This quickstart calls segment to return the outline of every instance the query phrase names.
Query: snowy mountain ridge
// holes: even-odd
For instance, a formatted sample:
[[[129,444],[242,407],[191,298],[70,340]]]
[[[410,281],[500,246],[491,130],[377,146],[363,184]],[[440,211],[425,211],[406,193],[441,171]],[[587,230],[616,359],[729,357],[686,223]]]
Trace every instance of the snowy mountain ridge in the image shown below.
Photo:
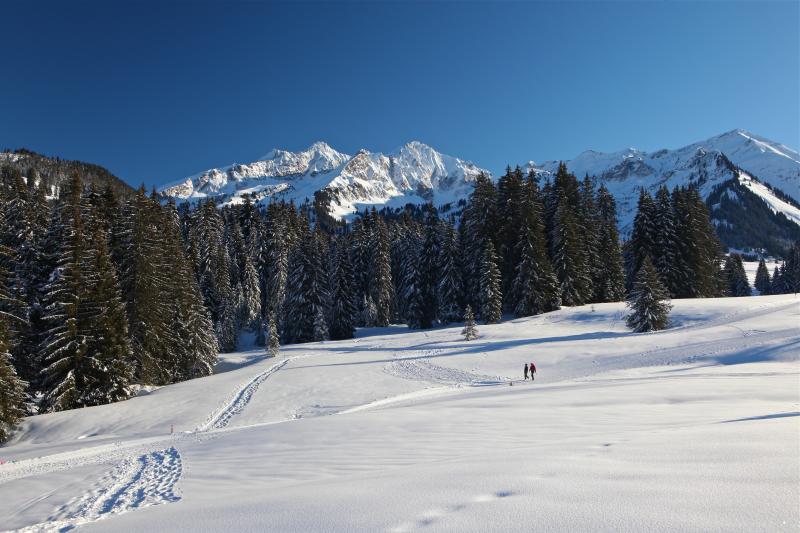
[[[224,203],[238,203],[248,194],[260,202],[278,196],[300,202],[313,200],[321,192],[332,216],[341,217],[354,212],[362,205],[381,205],[389,203],[395,198],[402,199],[400,205],[410,202],[420,203],[432,201],[439,205],[467,196],[476,177],[482,172],[489,173],[470,162],[443,154],[418,141],[412,141],[387,154],[361,150],[352,156],[337,151],[323,142],[316,142],[307,149],[297,152],[274,149],[255,162],[210,169],[160,189],[162,196],[182,200],[195,201],[209,197],[217,197]]]
[[[213,197],[225,204],[239,203],[247,195],[262,203],[277,198],[298,202],[314,202],[336,218],[342,218],[370,205],[397,207],[410,203],[432,202],[438,206],[468,197],[478,173],[492,174],[471,162],[443,154],[418,141],[412,141],[387,154],[361,150],[353,156],[339,152],[323,142],[314,143],[308,149],[297,152],[274,149],[257,161],[207,170],[161,189],[161,196],[191,202]],[[780,214],[800,224],[800,154],[790,148],[742,129],[738,129],[673,150],[665,149],[649,152],[632,148],[610,153],[588,150],[565,162],[569,170],[581,178],[587,174],[605,185],[617,199],[620,224],[623,235],[630,229],[640,189],[644,187],[654,193],[662,185],[669,187],[693,185],[699,188],[704,198],[708,198],[715,190],[738,182],[746,188],[727,192],[730,198],[750,193],[760,198],[773,214]],[[560,162],[553,160],[540,164],[530,161],[522,167],[526,173],[532,170],[544,178],[554,174]],[[723,214],[714,214],[719,223],[733,223]]]

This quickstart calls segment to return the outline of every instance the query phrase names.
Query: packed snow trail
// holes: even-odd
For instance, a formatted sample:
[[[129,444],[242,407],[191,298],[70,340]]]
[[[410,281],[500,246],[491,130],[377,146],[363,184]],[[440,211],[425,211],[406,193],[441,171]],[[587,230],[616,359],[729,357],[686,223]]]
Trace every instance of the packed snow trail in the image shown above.
[[[74,499],[60,508],[45,522],[20,529],[20,533],[69,531],[80,525],[100,520],[141,508],[179,501],[181,497],[175,494],[175,486],[182,474],[182,462],[180,454],[176,448],[171,447],[163,450],[151,452],[124,460],[96,482],[92,489],[82,496]]]
[[[175,494],[175,486],[182,475],[182,458],[176,446],[182,440],[201,437],[212,438],[213,431],[225,428],[234,417],[243,411],[259,387],[266,379],[288,363],[291,358],[287,358],[257,375],[237,390],[229,400],[194,431],[172,435],[168,438],[158,437],[142,439],[127,443],[119,442],[20,461],[5,465],[0,470],[0,485],[16,479],[88,465],[119,461],[117,465],[94,484],[93,488],[82,496],[74,499],[60,508],[45,522],[20,529],[20,533],[68,531],[80,525],[145,507],[179,501],[180,497]],[[168,444],[168,449],[158,449]]]

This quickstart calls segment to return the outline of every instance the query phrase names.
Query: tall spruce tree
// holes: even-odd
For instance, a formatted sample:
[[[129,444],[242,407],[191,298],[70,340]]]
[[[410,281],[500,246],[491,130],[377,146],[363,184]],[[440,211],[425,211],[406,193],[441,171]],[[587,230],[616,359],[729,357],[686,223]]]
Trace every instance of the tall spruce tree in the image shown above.
[[[347,242],[340,242],[337,248],[337,257],[332,302],[332,317],[330,327],[330,339],[335,340],[348,339],[354,337],[357,309],[355,300],[354,275]]]
[[[6,317],[0,314],[0,444],[9,439],[12,433],[25,415],[25,405],[27,384],[18,376],[11,362],[11,356],[8,350],[8,328],[6,324]]]
[[[628,255],[627,273],[627,288],[631,289],[645,257],[655,258],[659,256],[657,241],[658,225],[657,214],[657,207],[651,195],[646,189],[641,188],[636,213],[634,220],[630,243],[631,254]]]
[[[619,236],[617,227],[616,204],[613,197],[605,186],[598,188],[597,201],[599,217],[598,254],[598,259],[593,281],[594,295],[593,299],[597,302],[609,302],[620,301],[624,298],[625,292],[624,284],[625,282]]]
[[[568,306],[583,305],[589,296],[589,283],[585,260],[581,248],[579,229],[573,209],[570,204],[565,192],[562,191],[553,219],[553,226],[551,239],[553,252],[552,257],[553,265],[559,284],[559,294],[562,304]]]
[[[461,305],[463,300],[461,271],[460,264],[460,251],[456,232],[452,224],[444,223],[440,226],[442,246],[439,263],[440,267],[440,274],[437,289],[437,302],[438,306],[437,319],[444,324],[461,321]]]
[[[481,318],[488,324],[496,323],[500,321],[502,317],[502,308],[501,275],[495,250],[491,240],[487,240],[480,268],[480,288],[479,295],[481,314]]]

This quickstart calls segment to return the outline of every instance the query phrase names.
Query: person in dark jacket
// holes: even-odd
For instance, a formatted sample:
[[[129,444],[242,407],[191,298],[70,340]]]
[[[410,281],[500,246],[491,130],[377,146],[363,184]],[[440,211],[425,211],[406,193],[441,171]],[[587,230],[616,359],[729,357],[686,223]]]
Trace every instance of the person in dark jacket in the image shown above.
[[[529,367],[527,363],[525,363],[524,368],[524,380],[527,380],[528,378]]]
[[[535,374],[537,370],[535,365],[532,361],[529,366],[529,368],[532,382],[534,379],[534,374]]]

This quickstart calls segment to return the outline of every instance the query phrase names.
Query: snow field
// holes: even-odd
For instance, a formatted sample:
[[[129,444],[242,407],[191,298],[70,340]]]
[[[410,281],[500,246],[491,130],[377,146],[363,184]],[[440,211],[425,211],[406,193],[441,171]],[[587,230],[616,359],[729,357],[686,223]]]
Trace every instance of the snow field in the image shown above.
[[[598,530],[613,531],[796,531],[800,518],[796,503],[800,495],[800,396],[799,392],[800,298],[784,296],[674,301],[672,329],[655,334],[631,334],[624,326],[623,304],[585,306],[479,328],[480,339],[464,342],[457,327],[412,333],[401,327],[361,331],[357,340],[284,346],[278,361],[261,358],[256,350],[223,356],[235,370],[161,389],[124,403],[32,418],[10,446],[0,449],[0,456],[17,462],[0,467],[0,525],[44,531],[80,525],[87,531],[173,530],[178,531],[531,531]],[[539,368],[535,384],[521,382],[523,364],[533,359]],[[175,419],[182,420],[173,436],[164,433]],[[61,469],[34,468],[58,461]]]

